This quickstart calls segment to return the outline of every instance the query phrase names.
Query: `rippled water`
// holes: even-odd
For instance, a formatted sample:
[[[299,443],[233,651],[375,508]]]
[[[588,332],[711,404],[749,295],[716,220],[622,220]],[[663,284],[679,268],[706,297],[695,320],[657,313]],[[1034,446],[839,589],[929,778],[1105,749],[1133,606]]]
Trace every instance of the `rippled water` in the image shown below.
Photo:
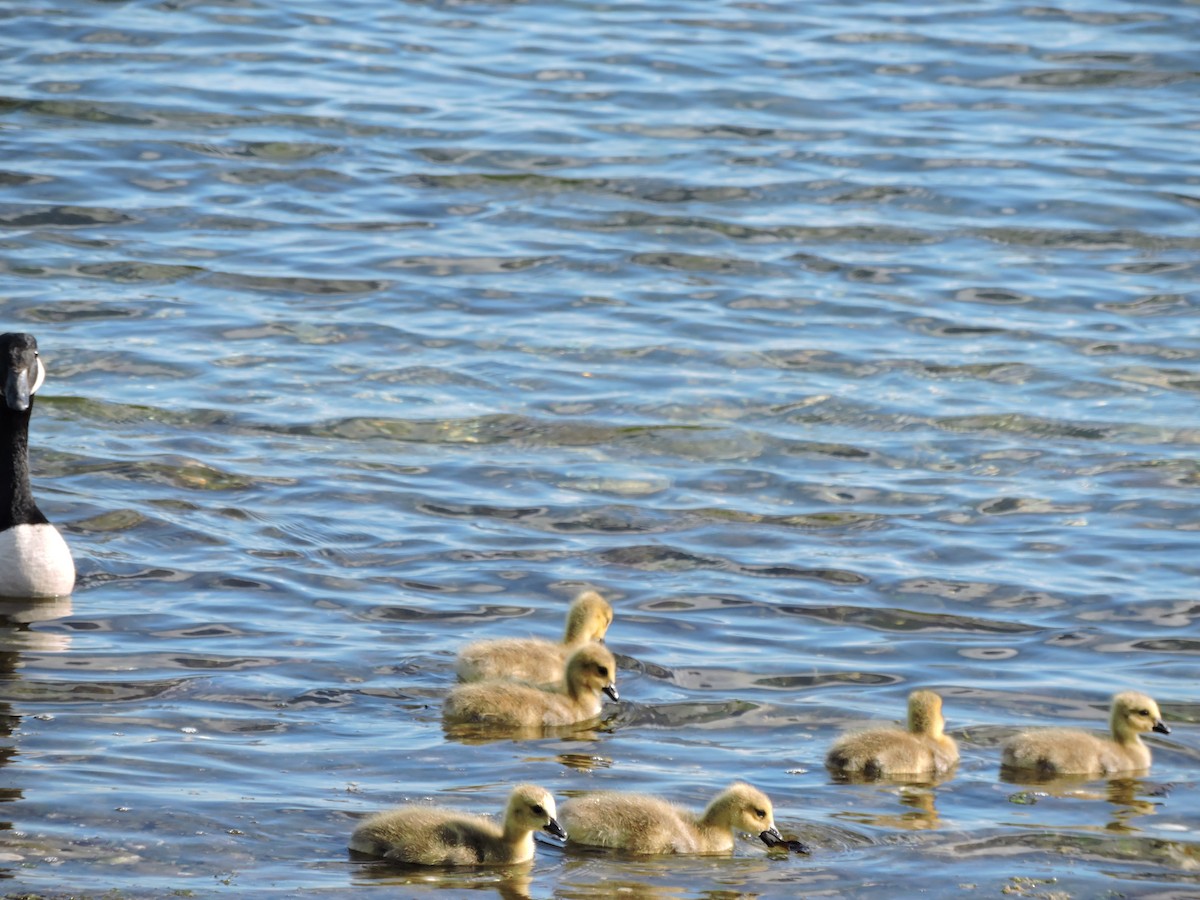
[[[234,0],[50,3],[0,9],[0,310],[4,329],[34,332],[49,369],[31,435],[36,494],[74,547],[81,578],[71,602],[5,605],[0,865],[9,891],[373,896],[488,891],[506,897],[886,897],[923,887],[933,895],[1180,896],[1200,892],[1196,590],[1200,439],[1196,280],[1199,191],[1195,4],[1088,0],[1063,4],[425,2],[296,4]],[[414,797],[493,811],[514,779],[541,782],[558,795],[609,787],[652,790],[698,806],[729,780],[746,777],[773,796],[781,829],[813,845],[811,858],[770,856],[748,841],[730,859],[626,860],[542,848],[533,866],[500,872],[407,873],[348,859],[344,843],[360,815]],[[559,633],[565,601],[586,584],[613,599],[622,704],[604,730],[545,741],[458,743],[443,735],[438,710],[464,637]],[[1155,695],[1172,727],[1147,778],[1015,786],[997,777],[998,743],[1017,727],[1063,722],[1101,727],[1109,694],[1131,686]],[[940,690],[964,760],[942,784],[834,784],[820,760],[842,728],[897,717],[914,686]]]

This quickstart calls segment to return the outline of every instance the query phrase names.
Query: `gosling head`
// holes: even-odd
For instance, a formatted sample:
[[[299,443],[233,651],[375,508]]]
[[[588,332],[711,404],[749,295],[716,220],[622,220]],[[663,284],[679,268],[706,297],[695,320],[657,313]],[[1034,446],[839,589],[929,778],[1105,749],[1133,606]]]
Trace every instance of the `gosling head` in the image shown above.
[[[33,396],[43,383],[45,376],[45,368],[39,358],[36,339],[32,335],[24,333],[0,333],[0,365],[2,372],[5,406],[13,412],[24,412],[30,408]]]
[[[539,786],[528,784],[522,784],[515,787],[511,793],[505,815],[505,822],[523,832],[542,830],[559,839],[565,839],[567,834],[557,821],[557,814],[554,799],[548,792]]]
[[[1170,734],[1170,729],[1162,720],[1159,708],[1154,700],[1142,693],[1128,690],[1114,696],[1111,709],[1111,726],[1114,736],[1130,736],[1149,731]]]
[[[570,646],[603,640],[613,619],[613,611],[610,605],[600,594],[593,590],[588,590],[581,593],[574,601],[569,609],[564,637],[564,643]]]
[[[603,692],[615,702],[620,698],[615,685],[616,663],[611,652],[600,643],[590,643],[574,652],[568,660],[566,668],[566,683],[571,694],[587,693],[596,694]]]
[[[942,698],[936,692],[925,690],[911,692],[908,701],[908,729],[911,733],[933,737],[941,737],[945,726],[945,721],[942,714]]]
[[[785,841],[774,824],[772,803],[764,793],[748,784],[739,782],[733,784],[714,800],[708,810],[718,812],[719,818],[732,829],[757,834],[769,847]]]

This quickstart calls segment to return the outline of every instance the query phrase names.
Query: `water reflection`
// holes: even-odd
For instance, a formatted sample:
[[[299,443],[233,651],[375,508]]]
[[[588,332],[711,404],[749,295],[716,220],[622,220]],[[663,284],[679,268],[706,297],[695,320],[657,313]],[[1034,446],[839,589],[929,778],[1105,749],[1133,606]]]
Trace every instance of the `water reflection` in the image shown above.
[[[734,898],[761,896],[763,886],[773,884],[783,892],[779,896],[793,896],[802,893],[799,885],[807,879],[804,870],[788,862],[788,854],[772,855],[757,852],[752,856],[735,855],[743,850],[739,844],[733,856],[681,856],[655,857],[633,856],[611,851],[591,851],[576,849],[566,861],[555,896],[580,900],[607,900],[611,898],[646,900],[674,900],[681,897]],[[698,885],[714,883],[720,883],[721,888],[697,889]]]
[[[1072,776],[1042,777],[1001,769],[1000,777],[1003,782],[1030,787],[1009,796],[1009,801],[1017,805],[1034,806],[1047,799],[1096,801],[1106,801],[1112,806],[1107,823],[1083,827],[1093,830],[1101,829],[1118,833],[1130,833],[1144,830],[1132,824],[1135,819],[1155,815],[1160,803],[1146,798],[1150,796],[1167,796],[1170,787],[1143,780],[1146,770],[1139,773],[1124,773],[1120,776],[1104,780],[1099,776]]]
[[[542,740],[558,740],[599,741],[604,734],[610,734],[612,729],[604,727],[608,720],[601,722],[594,719],[582,723],[560,726],[538,726],[498,729],[494,726],[483,725],[478,723],[461,723],[443,722],[443,731],[446,739],[467,745],[482,745],[503,742]],[[565,764],[572,765],[577,761],[572,761]]]
[[[860,824],[884,828],[891,828],[909,831],[922,831],[938,829],[941,825],[941,818],[936,806],[935,782],[926,783],[907,783],[879,793],[894,793],[900,804],[907,809],[901,812],[877,813],[865,813],[845,811],[837,814],[838,818]]]
[[[72,598],[67,596],[50,598],[0,598],[0,672],[12,673],[18,666],[20,654],[28,651],[63,652],[69,649],[72,635],[66,633],[42,631],[29,628],[30,624],[68,617],[73,613]]]
[[[458,892],[471,891],[494,892],[503,900],[529,900],[532,881],[530,874],[533,862],[510,866],[485,868],[406,866],[374,860],[361,864],[352,874],[352,884],[359,886],[389,885],[398,887],[407,885]],[[361,858],[351,850],[352,858]]]
[[[64,652],[70,647],[71,635],[32,630],[30,624],[70,616],[73,610],[71,596],[49,598],[0,598],[0,676],[3,680],[6,695],[11,698],[13,683],[21,679],[22,655],[27,652]],[[0,705],[0,769],[4,768],[18,756],[17,738],[21,715],[9,702],[3,700]],[[23,787],[7,784],[0,788],[0,804],[18,801],[24,798]],[[13,822],[0,819],[0,833],[13,831]],[[18,855],[13,855],[14,861],[22,858]]]
[[[557,754],[553,759],[565,767],[581,772],[589,773],[599,769],[610,769],[613,765],[613,758],[591,754],[571,752]],[[529,761],[535,761],[543,758],[533,757]]]

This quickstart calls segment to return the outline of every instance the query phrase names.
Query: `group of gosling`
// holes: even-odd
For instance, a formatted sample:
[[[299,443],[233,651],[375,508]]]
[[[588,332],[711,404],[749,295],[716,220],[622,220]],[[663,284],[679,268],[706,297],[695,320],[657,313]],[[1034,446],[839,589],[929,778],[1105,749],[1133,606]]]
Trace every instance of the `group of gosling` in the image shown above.
[[[534,857],[534,832],[542,831],[566,843],[648,855],[731,852],[737,832],[757,833],[766,846],[808,852],[798,841],[784,839],[774,824],[772,803],[766,795],[746,783],[733,783],[697,814],[656,796],[618,792],[598,792],[571,799],[558,808],[552,795],[541,787],[522,783],[512,790],[500,825],[486,818],[437,807],[410,805],[372,815],[356,827],[349,842],[351,851],[397,863],[420,865],[478,865],[523,863]],[[456,672],[461,682],[447,695],[443,711],[446,724],[471,724],[511,733],[583,723],[600,715],[602,693],[617,701],[615,658],[602,642],[614,615],[609,604],[595,591],[584,591],[570,607],[562,644],[532,638],[480,641],[467,645],[457,655]],[[1043,777],[1059,775],[1106,775],[1149,768],[1152,755],[1139,736],[1147,730],[1170,734],[1153,699],[1130,690],[1114,696],[1111,709],[1111,740],[1075,729],[1047,729],[1017,734],[1002,747],[1002,767]],[[960,758],[955,740],[944,733],[941,696],[919,689],[908,696],[908,729],[884,728],[845,734],[827,751],[826,764],[837,776],[871,778],[937,776],[950,770]]]
[[[401,863],[433,865],[507,864],[528,861],[534,854],[533,834],[540,829],[566,842],[646,854],[729,852],[737,831],[757,832],[765,844],[803,852],[803,844],[784,840],[774,824],[771,800],[752,786],[735,782],[697,815],[657,797],[613,792],[595,793],[567,801],[559,814],[552,796],[540,787],[522,784],[513,789],[500,826],[483,818],[427,806],[407,806],[370,817],[353,830],[351,850]],[[572,725],[599,717],[603,694],[617,701],[615,659],[602,642],[614,615],[609,604],[594,591],[586,591],[570,607],[563,643],[524,639],[475,642],[460,651],[455,669],[461,682],[445,700],[444,714],[447,724],[469,724],[514,733]],[[30,486],[27,456],[28,427],[35,394],[47,374],[32,334],[0,333],[0,500],[0,596],[54,596],[70,594],[76,574],[68,547],[35,504]],[[1020,733],[1003,745],[1002,765],[1011,771],[1039,775],[1106,775],[1149,768],[1152,755],[1139,736],[1146,731],[1170,733],[1154,700],[1132,690],[1114,696],[1111,709],[1111,740],[1069,728]],[[944,731],[941,696],[923,689],[909,695],[907,729],[878,729],[849,734],[836,741],[826,756],[826,766],[842,777],[938,776],[958,762],[958,746]]]

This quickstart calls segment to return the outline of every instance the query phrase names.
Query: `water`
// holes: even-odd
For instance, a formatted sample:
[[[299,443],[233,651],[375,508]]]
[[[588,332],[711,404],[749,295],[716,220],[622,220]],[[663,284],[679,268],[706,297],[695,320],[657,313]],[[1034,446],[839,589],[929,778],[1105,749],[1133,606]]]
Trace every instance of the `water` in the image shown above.
[[[35,492],[74,547],[81,578],[71,602],[5,605],[0,863],[8,891],[163,896],[498,894],[505,897],[888,897],[922,888],[931,895],[1178,896],[1200,893],[1196,593],[1200,426],[1197,422],[1197,6],[1088,0],[1051,7],[995,3],[439,2],[292,4],[238,0],[130,4],[54,1],[0,12],[0,313],[4,329],[34,332],[50,371],[32,425]],[[749,841],[727,859],[627,860],[543,848],[530,868],[498,872],[406,873],[348,859],[345,842],[360,815],[413,798],[496,811],[514,780],[538,781],[561,797],[598,787],[657,791],[697,807],[736,777],[771,794],[782,830],[814,846],[811,858],[769,856]],[[622,703],[607,728],[571,738],[462,744],[445,738],[437,711],[465,637],[559,633],[566,601],[587,584],[613,600]],[[1157,697],[1171,725],[1146,778],[1020,786],[998,779],[998,743],[1019,726],[1103,723],[1108,696],[1129,686]],[[820,760],[842,728],[897,717],[914,686],[940,690],[964,760],[942,784],[835,785]]]

